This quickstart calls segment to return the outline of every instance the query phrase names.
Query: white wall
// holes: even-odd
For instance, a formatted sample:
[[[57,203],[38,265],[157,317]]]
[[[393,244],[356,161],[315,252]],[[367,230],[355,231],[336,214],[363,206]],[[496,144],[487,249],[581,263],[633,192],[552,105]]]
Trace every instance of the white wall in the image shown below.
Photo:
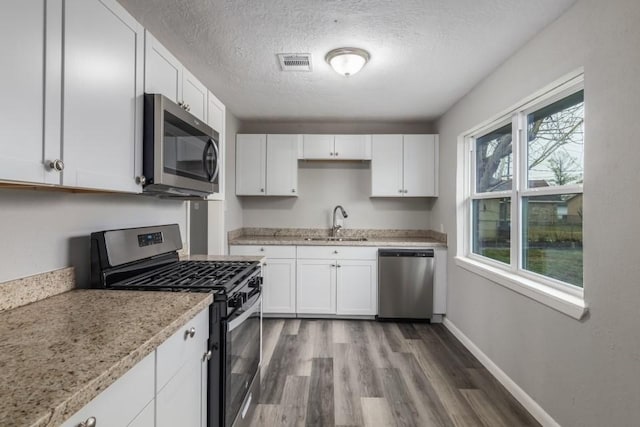
[[[226,111],[226,124],[225,128],[226,134],[225,175],[225,226],[224,247],[227,248],[227,232],[233,230],[243,227],[243,213],[241,199],[235,196],[235,187],[236,183],[235,172],[236,168],[235,166],[236,146],[235,142],[240,122],[232,113],[228,108]]]
[[[374,228],[423,229],[428,227],[433,199],[369,198],[371,182],[370,173],[370,162],[308,162],[300,161],[298,173],[298,198],[279,197],[242,197],[244,227],[281,227],[326,228],[331,226],[331,216],[333,208],[339,204],[344,206],[349,216],[345,223],[346,228]],[[243,122],[240,128],[240,133],[433,133],[433,126],[428,123],[360,122],[276,122]]]
[[[640,285],[640,264],[637,259],[640,170],[640,151],[638,147],[640,100],[638,81],[640,73],[640,3],[636,0],[578,0],[576,4],[495,71],[444,115],[438,124],[440,135],[440,195],[432,210],[432,227],[437,229],[443,223],[449,236],[449,285],[447,317],[562,426],[636,426],[640,415]],[[585,297],[590,309],[589,317],[577,321],[456,266],[452,258],[456,253],[456,144],[460,134],[580,66],[584,66],[586,115],[584,231],[584,275]]]
[[[70,266],[75,266],[78,286],[87,286],[89,282],[90,260],[90,232],[109,229],[175,223],[179,223],[183,241],[186,241],[186,211],[184,202],[159,199],[138,195],[88,194],[75,194],[57,191],[44,191],[0,189],[0,282]]]

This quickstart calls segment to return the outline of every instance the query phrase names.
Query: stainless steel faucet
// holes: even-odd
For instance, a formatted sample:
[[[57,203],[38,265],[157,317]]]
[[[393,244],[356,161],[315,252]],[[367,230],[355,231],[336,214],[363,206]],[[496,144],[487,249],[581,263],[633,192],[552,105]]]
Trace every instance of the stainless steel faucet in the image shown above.
[[[334,208],[333,213],[333,221],[331,233],[331,237],[336,237],[337,234],[342,227],[341,225],[337,225],[337,215],[338,209],[345,220],[348,216],[347,212],[345,210],[341,205],[338,205]]]

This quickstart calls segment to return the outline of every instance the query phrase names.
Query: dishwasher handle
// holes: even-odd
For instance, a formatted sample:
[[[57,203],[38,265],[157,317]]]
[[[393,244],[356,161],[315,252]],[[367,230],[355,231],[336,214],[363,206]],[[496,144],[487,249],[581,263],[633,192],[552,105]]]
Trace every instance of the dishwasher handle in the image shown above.
[[[434,249],[379,249],[378,254],[379,257],[411,257],[434,258]]]

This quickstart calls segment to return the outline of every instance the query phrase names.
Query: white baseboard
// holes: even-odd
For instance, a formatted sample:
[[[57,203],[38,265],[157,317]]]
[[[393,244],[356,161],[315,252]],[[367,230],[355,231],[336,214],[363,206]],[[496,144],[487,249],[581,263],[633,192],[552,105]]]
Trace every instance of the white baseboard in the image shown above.
[[[560,425],[530,396],[519,386],[503,371],[458,328],[449,319],[445,317],[443,324],[482,364],[514,397],[518,402],[524,406],[539,423],[546,427],[560,427]]]

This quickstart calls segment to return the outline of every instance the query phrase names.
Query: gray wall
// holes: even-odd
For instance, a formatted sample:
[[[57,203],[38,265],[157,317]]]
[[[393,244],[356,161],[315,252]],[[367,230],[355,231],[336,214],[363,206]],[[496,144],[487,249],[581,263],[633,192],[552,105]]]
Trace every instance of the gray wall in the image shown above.
[[[417,199],[405,199],[369,198],[371,182],[370,175],[370,162],[299,162],[298,185],[299,198],[277,197],[242,197],[244,227],[302,227],[320,228],[331,227],[331,211],[336,204],[343,204],[349,215],[345,223],[347,228],[395,228],[404,229],[427,228],[429,224],[429,213],[433,200],[421,198]],[[433,133],[433,127],[430,123],[358,122],[279,122],[243,122],[240,128],[240,133]]]
[[[575,5],[494,72],[452,108],[438,123],[440,135],[440,195],[432,210],[432,227],[442,223],[449,234],[449,263],[448,318],[555,419],[563,426],[636,426],[640,415],[640,335],[637,328],[640,323],[640,264],[637,257],[640,168],[640,151],[637,143],[640,132],[638,78],[640,74],[640,3],[636,0],[579,0]],[[584,66],[586,111],[584,257],[585,298],[590,308],[590,315],[582,321],[577,321],[456,266],[452,258],[456,253],[456,144],[460,134],[580,66]]]
[[[86,194],[75,194],[57,191],[12,190],[0,188],[0,282],[70,266],[76,267],[77,282],[81,286],[87,286],[89,281],[89,267],[90,233],[99,230],[171,223],[179,223],[183,241],[186,242],[185,227],[186,210],[184,202],[171,201],[136,195]]]

